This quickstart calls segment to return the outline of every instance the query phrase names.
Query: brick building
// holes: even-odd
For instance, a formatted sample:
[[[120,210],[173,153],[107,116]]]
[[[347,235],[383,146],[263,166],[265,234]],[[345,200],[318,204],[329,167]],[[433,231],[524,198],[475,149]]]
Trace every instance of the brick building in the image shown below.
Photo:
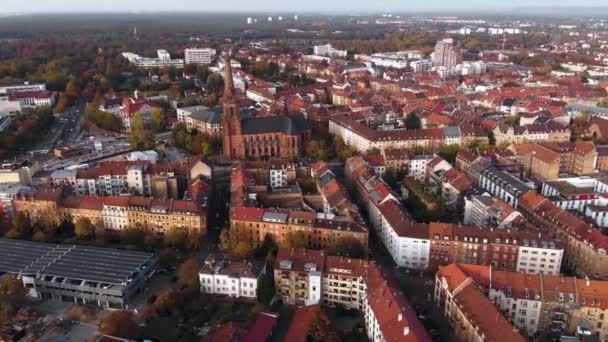
[[[311,137],[311,131],[305,118],[301,115],[284,115],[255,117],[247,113],[242,113],[237,104],[231,65],[227,62],[225,76],[225,86],[223,100],[223,117],[222,122],[223,132],[223,156],[227,159],[260,159],[272,157],[290,158],[300,156],[307,142]]]

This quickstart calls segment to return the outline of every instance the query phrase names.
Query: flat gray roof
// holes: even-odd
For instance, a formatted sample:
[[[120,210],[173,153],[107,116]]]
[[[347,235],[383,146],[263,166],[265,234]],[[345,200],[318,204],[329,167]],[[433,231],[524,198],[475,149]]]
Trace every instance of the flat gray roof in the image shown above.
[[[28,274],[60,277],[78,280],[121,285],[153,257],[151,253],[136,252],[77,245],[57,245],[24,241],[4,239],[0,238],[0,271],[17,274]]]

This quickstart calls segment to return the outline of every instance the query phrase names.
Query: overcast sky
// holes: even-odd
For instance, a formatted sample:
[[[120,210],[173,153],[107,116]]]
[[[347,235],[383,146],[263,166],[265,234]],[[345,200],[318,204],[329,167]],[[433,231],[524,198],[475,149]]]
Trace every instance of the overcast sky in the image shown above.
[[[379,12],[384,11],[445,11],[464,10],[497,11],[501,9],[516,8],[531,6],[537,7],[546,6],[554,7],[559,6],[583,6],[588,7],[599,6],[604,7],[608,6],[608,1],[604,0],[451,0],[321,0],[174,0],[170,1],[164,0],[23,0],[19,1],[9,0],[2,0],[0,12],[66,12],[151,11],[262,11],[313,11],[317,12],[334,11],[346,12],[365,11]]]

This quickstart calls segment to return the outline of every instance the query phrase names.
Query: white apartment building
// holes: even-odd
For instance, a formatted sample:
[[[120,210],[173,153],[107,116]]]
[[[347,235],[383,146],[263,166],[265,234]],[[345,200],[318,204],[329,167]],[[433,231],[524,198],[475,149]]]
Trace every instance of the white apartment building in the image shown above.
[[[185,55],[185,64],[210,64],[216,54],[216,50],[209,48],[187,48],[184,53]]]
[[[117,196],[124,193],[129,192],[139,195],[151,195],[151,187],[149,174],[145,173],[143,165],[132,165],[127,168],[126,173],[111,173],[98,175],[89,178],[85,175],[79,174],[76,180],[76,194],[80,196],[87,195],[100,195]]]
[[[269,183],[272,188],[276,188],[287,187],[289,180],[294,179],[295,175],[295,168],[288,166],[283,167],[275,167],[269,169]]]
[[[332,47],[330,43],[325,45],[318,46],[314,46],[314,54],[318,56],[324,56],[333,57],[344,58],[348,55],[346,50],[339,50]]]
[[[499,198],[513,207],[517,207],[519,197],[529,190],[531,190],[522,181],[507,173],[496,169],[492,167],[482,171],[479,180],[479,187],[485,190],[493,196]]]
[[[523,298],[514,297],[511,288],[503,289],[489,288],[488,296],[500,312],[504,312],[506,317],[510,318],[514,326],[520,329],[525,329],[530,336],[534,335],[537,331],[540,320],[540,316],[542,304],[541,293],[536,293],[528,289],[524,290]]]
[[[374,63],[375,65],[383,67],[387,67],[399,69],[406,69],[409,65],[409,60],[418,60],[423,58],[423,54],[418,51],[400,51],[396,52],[378,53],[372,55],[370,61]]]
[[[205,293],[223,295],[238,298],[245,298],[252,299],[256,298],[257,284],[261,271],[256,269],[252,263],[246,262],[229,260],[226,256],[210,254],[206,259],[203,266],[199,272],[199,278],[201,286],[201,292]]]
[[[102,211],[102,215],[103,223],[105,229],[115,230],[119,231],[127,228],[129,224],[128,216],[127,211],[127,207],[125,203],[128,203],[128,199],[123,203],[104,203]]]
[[[432,70],[433,66],[433,61],[431,60],[420,60],[418,61],[414,61],[410,63],[410,66],[413,71],[413,72],[417,73],[422,72],[427,72]]]
[[[563,248],[558,248],[554,241],[523,240],[519,248],[516,270],[519,272],[534,274],[559,275],[563,256]]]
[[[493,197],[486,193],[486,194],[479,196],[473,196],[470,198],[465,198],[464,217],[463,223],[467,225],[473,225],[481,227],[485,227],[508,228],[515,219],[522,216],[519,212],[505,202]]]
[[[486,64],[480,61],[477,61],[473,62],[465,62],[456,66],[456,69],[459,70],[460,74],[464,76],[471,75],[478,75],[486,73],[487,69],[487,68]]]
[[[411,158],[410,161],[409,176],[413,177],[417,180],[422,182],[425,180],[427,173],[427,166],[430,161],[435,158],[433,155],[418,155]]]
[[[167,51],[163,50],[158,50],[157,53],[158,58],[143,57],[131,52],[123,52],[122,57],[126,59],[137,67],[142,69],[153,68],[170,67],[183,68],[184,62],[182,59],[170,59],[170,55]]]
[[[423,224],[419,225],[411,221],[400,205],[396,202],[392,200],[388,200],[377,207],[380,215],[380,225],[374,226],[376,233],[391,256],[398,266],[410,269],[424,269],[428,268],[430,259],[430,249],[431,243],[429,239],[428,226]]]

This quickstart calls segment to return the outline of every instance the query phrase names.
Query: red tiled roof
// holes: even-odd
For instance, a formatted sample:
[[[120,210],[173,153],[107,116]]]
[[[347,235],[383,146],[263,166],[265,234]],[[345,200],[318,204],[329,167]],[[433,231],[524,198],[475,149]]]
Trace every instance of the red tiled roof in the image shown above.
[[[250,328],[242,341],[245,342],[267,342],[271,336],[276,324],[278,317],[276,314],[269,313],[263,312],[257,313],[256,319]]]
[[[293,315],[289,328],[285,337],[284,341],[293,342],[308,342],[307,338],[308,328],[310,322],[314,317],[320,313],[321,309],[320,305],[309,305],[311,306],[300,307],[296,308]]]

